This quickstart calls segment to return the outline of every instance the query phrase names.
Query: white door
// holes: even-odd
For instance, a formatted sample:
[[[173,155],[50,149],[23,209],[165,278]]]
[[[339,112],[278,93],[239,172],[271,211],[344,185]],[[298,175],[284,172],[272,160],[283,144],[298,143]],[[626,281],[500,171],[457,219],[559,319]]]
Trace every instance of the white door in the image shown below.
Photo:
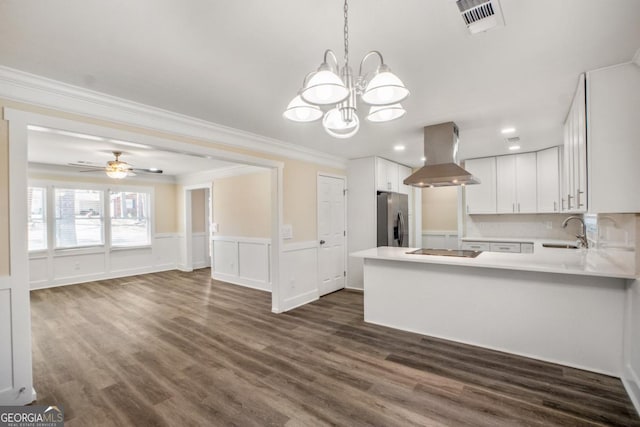
[[[346,275],[345,262],[346,247],[345,202],[345,179],[319,175],[317,184],[318,206],[318,236],[319,246],[318,259],[319,281],[319,295],[322,296],[340,289],[344,288]]]

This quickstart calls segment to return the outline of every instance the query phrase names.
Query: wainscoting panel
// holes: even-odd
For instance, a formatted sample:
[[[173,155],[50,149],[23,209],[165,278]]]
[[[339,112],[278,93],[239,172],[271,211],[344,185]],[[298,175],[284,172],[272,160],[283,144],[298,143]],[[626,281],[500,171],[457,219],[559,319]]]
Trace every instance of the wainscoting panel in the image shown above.
[[[154,265],[161,270],[165,270],[174,269],[178,263],[178,256],[179,252],[178,243],[178,237],[174,234],[165,233],[163,234],[156,234],[153,243],[153,251]]]
[[[12,337],[11,295],[11,289],[0,289],[0,343],[3,343],[0,346],[0,393],[13,390],[13,380]]]
[[[269,265],[270,261],[271,243],[270,239],[221,236],[213,236],[213,259],[212,278],[231,283],[271,292],[271,282]]]
[[[83,277],[93,277],[106,274],[105,252],[103,251],[95,253],[82,253],[57,255],[53,257],[53,274],[55,279],[66,280],[70,282],[77,280],[81,281]]]
[[[169,270],[177,268],[178,253],[178,234],[157,234],[153,239],[151,247],[109,250],[101,247],[55,252],[42,252],[31,254],[29,261],[29,281],[31,289],[35,289],[80,283],[138,274]]]
[[[203,233],[192,233],[192,260],[194,269],[202,268],[210,266],[210,260],[208,248],[209,243],[207,233],[201,232]]]
[[[231,240],[221,240],[214,237],[213,246],[213,269],[216,274],[221,274],[235,276],[239,276],[238,261],[238,245],[237,241]]]
[[[281,291],[283,294],[283,311],[287,311],[318,299],[319,298],[318,287],[318,250],[316,241],[309,241],[300,243],[286,244],[283,249],[281,264]]]
[[[31,287],[37,287],[48,284],[49,279],[49,259],[47,255],[29,258],[29,271],[30,275],[29,280]]]
[[[137,249],[120,249],[112,251],[109,256],[110,262],[109,272],[123,275],[132,274],[137,274],[142,266],[153,266],[153,255],[152,248],[139,248]]]
[[[265,245],[264,243],[253,243],[239,242],[238,246],[239,272],[239,276],[254,280],[262,281],[269,278],[269,261],[270,263],[269,245]]]
[[[271,292],[271,279],[269,265],[271,257],[271,239],[248,237],[218,236],[213,236],[213,266],[211,270],[211,278],[247,287]]]

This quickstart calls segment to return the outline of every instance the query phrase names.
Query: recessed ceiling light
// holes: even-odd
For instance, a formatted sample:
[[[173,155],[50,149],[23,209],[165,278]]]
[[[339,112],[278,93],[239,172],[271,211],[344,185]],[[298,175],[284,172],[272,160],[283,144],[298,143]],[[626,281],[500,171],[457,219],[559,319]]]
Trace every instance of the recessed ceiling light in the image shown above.
[[[156,172],[160,170],[157,168],[151,167],[153,168],[148,168],[148,170],[152,172]]]
[[[521,148],[520,145],[512,145],[508,147],[508,149],[513,151],[518,150]]]
[[[424,156],[423,156],[421,157],[421,161],[424,161],[422,162],[426,161],[426,157]]]
[[[395,151],[403,151],[405,150],[405,146],[403,145],[396,145],[393,147]]]
[[[502,134],[510,134],[515,132],[517,130],[513,127],[506,127],[508,128],[503,128],[501,131]]]

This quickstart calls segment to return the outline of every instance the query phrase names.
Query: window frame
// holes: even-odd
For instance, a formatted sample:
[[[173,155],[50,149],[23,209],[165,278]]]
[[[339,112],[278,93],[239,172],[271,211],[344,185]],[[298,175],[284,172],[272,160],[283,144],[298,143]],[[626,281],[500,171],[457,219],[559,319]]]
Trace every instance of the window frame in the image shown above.
[[[27,233],[27,248],[29,254],[43,254],[48,252],[50,248],[50,242],[49,235],[50,229],[49,218],[50,214],[49,203],[50,194],[49,196],[48,186],[44,183],[37,183],[37,184],[29,182],[27,186],[27,192],[30,189],[39,189],[43,190],[43,222],[45,229],[45,248],[31,249],[29,248],[30,244],[30,240]],[[27,220],[27,224],[29,223]]]
[[[150,248],[152,247],[154,231],[154,219],[155,213],[153,187],[121,186],[110,186],[105,191],[106,196],[107,198],[106,203],[108,206],[109,238],[108,242],[110,251],[118,251],[132,249],[139,249]],[[118,245],[114,245],[112,236],[113,232],[111,209],[111,194],[114,193],[140,193],[147,194],[148,203],[147,212],[148,210],[147,244],[141,245],[132,245],[128,246]]]
[[[53,181],[38,179],[29,179],[27,187],[45,188],[45,197],[47,237],[47,249],[30,251],[29,254],[35,256],[47,253],[54,255],[68,255],[122,251],[140,249],[152,249],[155,232],[155,188],[153,184],[148,186],[134,185],[110,185],[106,183],[86,183],[75,181],[69,181],[59,180]],[[102,227],[103,243],[98,245],[88,245],[69,247],[55,247],[56,222],[55,213],[55,188],[60,189],[71,189],[100,191],[102,195],[103,218]],[[149,244],[133,246],[112,246],[110,196],[111,192],[125,192],[144,193],[148,194],[149,204],[148,234]]]

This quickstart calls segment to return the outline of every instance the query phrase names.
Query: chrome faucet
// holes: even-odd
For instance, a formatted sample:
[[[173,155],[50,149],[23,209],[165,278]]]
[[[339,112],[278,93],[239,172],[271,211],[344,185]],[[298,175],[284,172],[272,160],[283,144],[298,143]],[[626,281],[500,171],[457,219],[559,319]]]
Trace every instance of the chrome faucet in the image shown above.
[[[580,222],[581,223],[582,233],[575,236],[579,239],[578,240],[579,245],[585,248],[589,248],[588,241],[586,235],[586,226],[583,219],[581,217],[575,216],[570,216],[563,221],[562,226],[564,228],[566,228],[570,220],[576,220]]]

